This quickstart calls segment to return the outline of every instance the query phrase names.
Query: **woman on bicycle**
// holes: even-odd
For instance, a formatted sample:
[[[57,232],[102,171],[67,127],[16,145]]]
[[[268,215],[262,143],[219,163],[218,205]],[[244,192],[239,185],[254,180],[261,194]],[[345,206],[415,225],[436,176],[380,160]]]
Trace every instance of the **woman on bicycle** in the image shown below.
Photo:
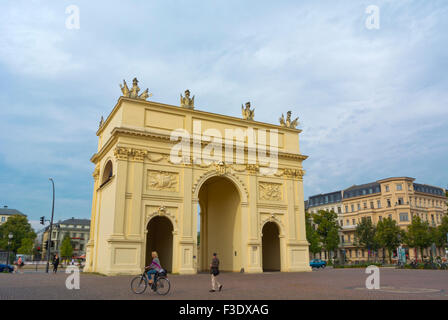
[[[162,270],[161,264],[159,258],[158,260],[158,255],[156,251],[153,251],[152,254],[151,253],[153,259],[150,265],[145,269],[149,270],[147,272],[149,276],[149,284],[152,284],[154,280],[154,276],[159,272]]]

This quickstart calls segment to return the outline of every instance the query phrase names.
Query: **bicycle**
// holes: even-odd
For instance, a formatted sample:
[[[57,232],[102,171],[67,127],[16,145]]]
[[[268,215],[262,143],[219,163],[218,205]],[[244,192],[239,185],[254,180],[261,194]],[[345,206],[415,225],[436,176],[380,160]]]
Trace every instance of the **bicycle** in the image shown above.
[[[165,271],[155,274],[153,283],[151,285],[151,289],[155,292],[160,295],[167,295],[170,290],[170,282]],[[149,284],[149,280],[146,267],[145,270],[142,274],[137,276],[132,279],[131,284],[131,290],[136,294],[140,294],[144,293],[147,288]]]

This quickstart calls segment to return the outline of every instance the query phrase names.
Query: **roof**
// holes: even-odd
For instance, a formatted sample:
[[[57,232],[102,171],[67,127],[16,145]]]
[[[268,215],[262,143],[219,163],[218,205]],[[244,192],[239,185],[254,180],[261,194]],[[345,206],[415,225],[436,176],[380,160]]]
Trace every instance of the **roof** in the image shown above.
[[[21,212],[20,211],[15,209],[11,209],[6,206],[2,207],[4,208],[0,208],[0,215],[18,215],[27,216]]]
[[[417,192],[427,193],[435,195],[444,196],[445,196],[445,193],[443,188],[432,186],[431,185],[414,183],[414,190]]]
[[[342,192],[340,191],[335,191],[329,193],[310,196],[308,202],[308,207],[318,206],[328,204],[337,203],[341,202],[342,198]]]
[[[57,224],[74,225],[90,225],[90,219],[82,219],[70,218],[72,219],[67,219],[56,223],[59,223]]]

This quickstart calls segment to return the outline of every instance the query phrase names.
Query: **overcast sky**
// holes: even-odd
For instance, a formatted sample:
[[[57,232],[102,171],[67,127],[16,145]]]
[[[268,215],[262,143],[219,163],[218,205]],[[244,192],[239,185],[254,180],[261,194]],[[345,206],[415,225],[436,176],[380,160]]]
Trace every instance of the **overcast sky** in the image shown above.
[[[307,173],[304,180],[305,197],[318,193],[328,192],[392,176],[408,176],[416,178],[418,182],[447,188],[448,124],[448,1],[259,1],[107,1],[43,1],[17,0],[3,3],[0,18],[0,203],[24,212],[35,222],[43,215],[49,216],[51,208],[51,185],[47,178],[53,177],[56,184],[55,220],[73,217],[90,218],[93,164],[89,160],[97,146],[96,132],[100,118],[109,114],[121,93],[118,85],[125,78],[129,84],[134,76],[138,77],[142,89],[149,87],[155,101],[178,105],[179,94],[188,87],[196,97],[196,109],[240,117],[242,103],[250,100],[255,108],[255,120],[277,124],[279,116],[289,110],[301,120],[301,151],[310,157],[303,163]],[[76,5],[80,10],[80,29],[66,29],[68,5]],[[380,10],[379,29],[367,29],[368,5],[376,5]]]

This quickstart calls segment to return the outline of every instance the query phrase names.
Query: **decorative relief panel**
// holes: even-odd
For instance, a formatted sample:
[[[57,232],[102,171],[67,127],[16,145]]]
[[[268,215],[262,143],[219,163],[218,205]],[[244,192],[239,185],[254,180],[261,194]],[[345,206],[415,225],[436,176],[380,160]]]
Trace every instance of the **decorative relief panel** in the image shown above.
[[[282,186],[283,185],[278,183],[260,182],[259,185],[259,196],[260,200],[279,201],[283,200]]]
[[[148,170],[147,179],[147,189],[150,190],[177,192],[179,184],[179,174],[175,172],[162,171],[158,170]]]

